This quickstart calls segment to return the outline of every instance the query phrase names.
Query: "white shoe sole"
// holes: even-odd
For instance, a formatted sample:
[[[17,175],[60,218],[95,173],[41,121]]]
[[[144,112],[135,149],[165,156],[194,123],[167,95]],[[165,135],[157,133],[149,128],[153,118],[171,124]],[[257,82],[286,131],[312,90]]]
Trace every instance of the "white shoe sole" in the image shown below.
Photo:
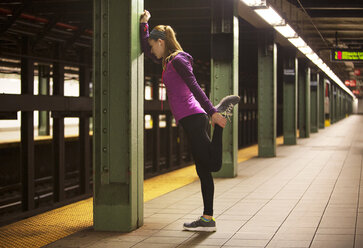
[[[231,96],[227,96],[221,99],[219,104],[215,106],[213,106],[217,109],[220,107],[222,102],[229,97]],[[237,99],[236,102],[232,101],[231,103],[234,105],[235,105],[239,103],[241,98],[238,96],[233,95],[235,96],[234,97],[238,98],[238,102]]]
[[[183,226],[184,230],[191,231],[209,232],[216,232],[216,227],[202,227],[190,228]]]

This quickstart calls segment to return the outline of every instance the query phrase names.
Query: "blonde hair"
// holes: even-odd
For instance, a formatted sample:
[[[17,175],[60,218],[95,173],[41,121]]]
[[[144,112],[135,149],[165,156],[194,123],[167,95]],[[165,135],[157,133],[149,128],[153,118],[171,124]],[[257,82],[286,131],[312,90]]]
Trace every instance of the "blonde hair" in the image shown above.
[[[171,26],[165,25],[159,25],[155,27],[154,28],[154,29],[160,31],[165,32],[165,40],[164,38],[165,44],[165,56],[163,57],[162,64],[163,68],[165,68],[166,64],[180,52],[184,51],[183,50],[176,38],[176,34],[172,28]]]

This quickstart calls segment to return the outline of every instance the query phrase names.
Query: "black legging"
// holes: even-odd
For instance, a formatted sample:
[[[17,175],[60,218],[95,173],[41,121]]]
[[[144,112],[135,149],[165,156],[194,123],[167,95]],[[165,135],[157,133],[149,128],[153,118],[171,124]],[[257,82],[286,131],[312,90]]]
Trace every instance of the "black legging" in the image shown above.
[[[194,114],[184,118],[179,121],[183,127],[187,135],[188,140],[191,147],[192,154],[196,165],[196,170],[201,182],[201,188],[204,206],[204,210],[203,214],[213,216],[213,208],[214,186],[213,178],[211,172],[220,170],[222,163],[222,138],[223,128],[216,124],[214,129],[212,141],[207,132],[207,126],[209,122],[207,115],[203,114]]]

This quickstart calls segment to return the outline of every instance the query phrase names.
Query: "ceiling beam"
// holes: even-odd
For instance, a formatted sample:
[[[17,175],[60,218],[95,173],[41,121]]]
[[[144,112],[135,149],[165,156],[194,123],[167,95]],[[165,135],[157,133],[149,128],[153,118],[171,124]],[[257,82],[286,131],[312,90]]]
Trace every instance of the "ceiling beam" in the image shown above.
[[[309,16],[313,18],[318,17],[324,17],[337,18],[356,17],[362,17],[363,15],[363,9],[335,9],[331,10],[319,9],[309,9],[311,10],[307,10],[307,12],[309,15]]]
[[[7,31],[16,21],[22,13],[23,11],[26,7],[26,5],[22,5],[15,8],[15,9],[12,13],[10,17],[9,15],[7,22],[6,22],[1,26],[0,31],[0,35],[1,35]]]
[[[50,32],[53,27],[55,27],[56,23],[58,22],[57,19],[51,19],[45,26],[36,36],[34,41],[32,45],[32,49],[34,50],[34,49],[39,42]]]

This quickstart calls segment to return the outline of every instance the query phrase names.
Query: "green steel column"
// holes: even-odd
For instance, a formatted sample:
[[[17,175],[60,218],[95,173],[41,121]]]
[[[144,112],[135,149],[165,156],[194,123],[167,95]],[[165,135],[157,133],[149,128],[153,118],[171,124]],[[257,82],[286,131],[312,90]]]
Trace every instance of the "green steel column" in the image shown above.
[[[333,83],[331,83],[330,86],[330,115],[331,123],[332,125],[335,121],[335,117],[334,112],[335,114],[335,107],[334,109],[335,103],[335,91]]]
[[[344,93],[342,89],[340,88],[339,87],[340,97],[340,103],[339,101],[340,107],[339,109],[340,113],[340,119],[344,119]]]
[[[348,115],[349,116],[350,115],[349,108],[349,96],[346,92],[345,96],[346,106],[346,111],[345,109],[346,113],[346,117]]]
[[[326,92],[325,85],[325,80],[323,74],[321,74],[323,73],[319,74],[319,79],[318,83],[319,87],[319,128],[324,129],[325,127],[325,90]]]
[[[319,89],[318,85],[319,79],[319,74],[315,72],[313,72],[312,74],[311,72],[310,89],[310,110],[311,116],[310,114],[311,120],[311,126],[310,131],[313,133],[318,132],[319,124]]]
[[[226,1],[212,0],[211,37],[212,38],[211,45],[211,100],[215,106],[224,96],[233,94],[238,96],[238,66],[239,24],[237,16],[237,6],[238,2],[233,0]],[[216,177],[235,177],[237,173],[238,136],[238,106],[233,109],[232,121],[228,123],[223,132],[223,156],[222,167],[220,171],[212,174]]]
[[[341,101],[340,89],[341,88],[337,87],[337,106],[336,111],[337,121],[341,120],[341,116],[340,111],[341,113],[340,109],[341,111],[341,103],[340,105]]]
[[[143,57],[140,51],[139,28],[139,17],[143,10],[143,1],[137,0],[120,1],[116,0],[94,0],[94,94],[94,134],[93,138],[94,170],[94,230],[127,232],[143,225],[143,160],[144,156],[143,147],[143,107],[144,103],[143,82]]]
[[[343,119],[344,117],[343,109],[344,103],[344,94],[342,90],[340,89],[339,88],[340,95],[339,93],[340,97],[339,102],[340,107],[339,109],[340,119]]]
[[[328,91],[329,101],[329,121],[331,125],[332,123],[332,107],[333,109],[332,104],[333,95],[332,90],[332,86],[329,80],[326,81],[329,82],[328,85],[328,89],[329,93]]]
[[[42,65],[38,65],[38,77],[39,95],[49,95],[50,93],[50,83],[49,85],[50,79],[50,66]],[[50,124],[49,111],[39,111],[38,122],[38,135],[40,136],[44,136],[50,135]]]
[[[299,83],[298,81],[299,87],[299,137],[302,138],[308,138],[310,135],[310,67],[309,67],[304,59],[300,60],[299,61]]]
[[[336,90],[335,105],[335,119],[337,123],[340,119],[339,112],[339,88],[337,85]]]
[[[347,98],[349,98],[348,94],[345,94],[346,110],[345,108],[346,113],[346,117],[348,115],[350,115],[349,110],[349,99]]]
[[[345,118],[346,116],[347,110],[346,112],[346,107],[345,94],[343,90],[342,91],[342,118]]]
[[[344,102],[344,93],[342,89],[340,89],[340,104],[341,106],[340,111],[341,119],[345,118],[344,113],[344,105],[345,107]]]
[[[343,119],[343,92],[339,87],[339,116],[340,118],[339,117],[340,120]]]
[[[284,145],[295,145],[297,142],[297,94],[298,72],[298,61],[296,57],[296,49],[291,49],[285,48],[284,59],[284,64],[283,87],[283,127]]]
[[[272,157],[276,156],[276,127],[277,105],[277,47],[274,38],[274,33],[269,30],[261,30],[258,34],[258,157]]]
[[[336,123],[337,121],[336,113],[336,109],[337,103],[336,105],[337,99],[336,85],[335,87],[334,83],[332,87],[333,91],[332,89],[333,97],[332,113],[332,123]]]

